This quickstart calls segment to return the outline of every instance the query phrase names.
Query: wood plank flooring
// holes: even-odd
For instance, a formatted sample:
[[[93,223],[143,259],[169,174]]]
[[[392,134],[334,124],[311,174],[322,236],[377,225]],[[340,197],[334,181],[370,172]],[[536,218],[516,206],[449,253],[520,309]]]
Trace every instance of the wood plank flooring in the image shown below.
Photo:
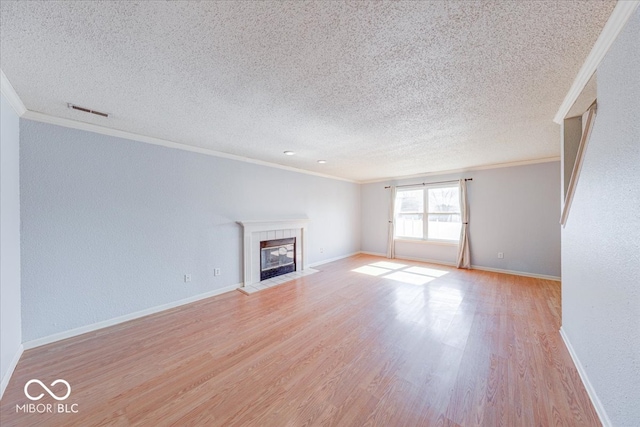
[[[318,267],[320,272],[248,296],[236,291],[24,352],[0,404],[1,426],[166,426],[374,426],[599,426],[598,418],[558,332],[560,325],[560,283],[552,281],[477,271],[466,271],[435,265],[359,255]],[[62,403],[47,394],[37,402],[27,400],[22,388],[33,377],[48,385],[59,377],[71,383],[72,394]],[[77,413],[17,413],[16,406],[28,403],[76,405]],[[33,396],[44,391],[36,383],[28,388]],[[57,384],[52,390],[62,396],[66,387]]]

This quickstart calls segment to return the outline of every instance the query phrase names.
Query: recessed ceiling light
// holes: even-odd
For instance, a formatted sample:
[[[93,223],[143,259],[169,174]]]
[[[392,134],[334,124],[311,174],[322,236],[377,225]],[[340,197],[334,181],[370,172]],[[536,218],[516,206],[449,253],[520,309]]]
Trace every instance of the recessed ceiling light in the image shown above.
[[[318,160],[317,163],[321,164],[325,164],[326,162],[326,160]]]
[[[284,154],[290,156],[294,155],[295,153],[292,151],[284,151]]]

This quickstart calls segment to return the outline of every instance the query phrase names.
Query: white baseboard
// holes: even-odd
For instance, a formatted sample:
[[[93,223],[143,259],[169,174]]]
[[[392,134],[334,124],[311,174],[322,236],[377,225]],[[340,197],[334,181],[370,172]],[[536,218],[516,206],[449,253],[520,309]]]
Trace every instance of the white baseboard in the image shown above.
[[[403,259],[411,261],[422,262],[433,264],[443,265],[444,266],[455,267],[456,265],[455,263],[451,262],[423,258],[413,257],[399,257],[399,259]]]
[[[579,374],[585,388],[599,417],[603,427],[611,427],[612,424],[602,404],[589,380],[586,372],[572,346],[563,328],[561,327],[559,332]]]
[[[561,278],[557,276],[544,275],[532,273],[517,271],[493,268],[476,265],[472,265],[472,269],[484,271],[494,272],[514,275],[528,277],[539,278],[548,280],[561,281]],[[457,263],[423,258],[399,256],[394,259],[402,259],[410,261],[422,262],[455,267]],[[362,251],[360,253],[369,255],[386,257],[386,254],[374,252]]]
[[[320,261],[307,265],[307,267],[314,267],[328,263],[336,261],[353,256],[354,256],[360,253],[361,252],[356,252],[328,259],[327,259]]]
[[[20,344],[9,366],[9,368],[3,377],[0,384],[0,400],[4,393],[12,375],[21,357],[24,350],[24,345]]]
[[[545,275],[532,273],[517,271],[500,269],[480,266],[472,265],[472,269],[484,271],[494,272],[514,275],[528,277],[537,278],[556,281],[561,281],[561,277],[555,276]]]
[[[219,295],[228,292],[236,290],[242,284],[236,284],[180,300],[157,306],[107,320],[65,331],[22,343],[25,350],[26,350],[52,343],[58,341],[101,329],[135,319],[170,309],[204,299]]]
[[[412,257],[401,256],[393,258],[395,259],[420,262],[449,266],[455,266],[455,263],[450,263],[445,261],[422,258]],[[361,254],[383,257],[387,258],[385,253],[381,253],[365,251],[360,251]]]
[[[366,251],[360,251],[359,253],[361,254],[375,256],[386,257],[386,253],[381,253]]]

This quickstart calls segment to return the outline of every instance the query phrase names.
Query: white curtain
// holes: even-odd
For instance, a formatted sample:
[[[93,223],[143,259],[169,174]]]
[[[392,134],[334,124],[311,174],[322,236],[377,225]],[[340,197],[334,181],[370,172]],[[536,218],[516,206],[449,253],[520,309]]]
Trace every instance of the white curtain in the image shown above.
[[[390,199],[389,208],[388,231],[387,258],[395,258],[395,244],[394,240],[395,222],[396,186],[390,186]]]
[[[469,246],[469,240],[468,229],[469,215],[467,201],[467,196],[466,183],[465,179],[459,179],[459,193],[461,213],[461,222],[462,222],[459,246],[457,261],[457,267],[469,269],[471,268],[471,264]]]

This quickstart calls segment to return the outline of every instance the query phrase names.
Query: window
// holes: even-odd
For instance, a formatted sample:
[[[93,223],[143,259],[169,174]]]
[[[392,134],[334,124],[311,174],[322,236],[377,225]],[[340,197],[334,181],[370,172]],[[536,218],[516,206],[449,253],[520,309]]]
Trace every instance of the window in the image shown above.
[[[459,189],[457,185],[444,187],[429,187],[417,189],[398,189],[396,194],[395,207],[396,216],[395,220],[395,238],[402,238],[459,242],[461,227],[461,217],[459,199]]]

